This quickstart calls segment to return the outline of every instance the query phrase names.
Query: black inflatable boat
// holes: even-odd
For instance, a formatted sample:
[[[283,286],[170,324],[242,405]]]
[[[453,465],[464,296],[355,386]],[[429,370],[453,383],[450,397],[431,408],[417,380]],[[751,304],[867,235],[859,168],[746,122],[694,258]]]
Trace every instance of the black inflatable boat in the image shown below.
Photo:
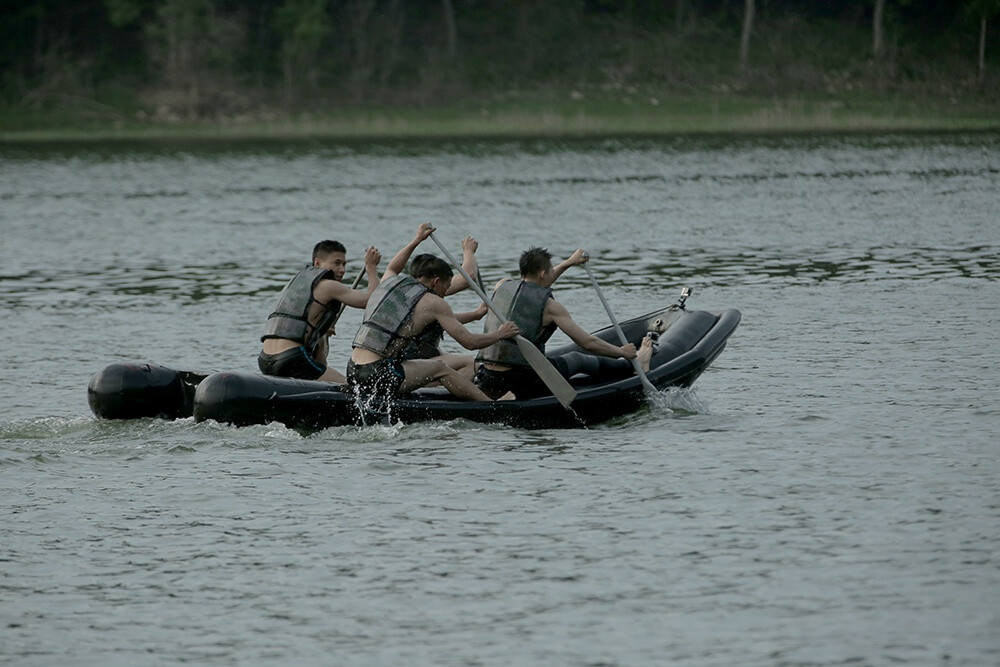
[[[191,417],[193,413],[194,396],[197,387],[209,374],[176,370],[161,365],[149,363],[111,363],[93,375],[88,386],[88,403],[96,416],[107,419],[135,419],[149,417],[168,419]]]
[[[194,416],[196,421],[212,420],[241,426],[277,422],[298,430],[313,431],[335,426],[459,419],[527,428],[575,427],[595,424],[636,411],[648,401],[642,383],[628,364],[620,364],[599,377],[579,373],[569,380],[578,393],[567,410],[552,396],[524,400],[477,402],[456,400],[443,388],[426,388],[387,402],[360,399],[345,386],[334,383],[278,378],[243,372],[219,372],[208,375],[174,370],[153,364],[112,364],[94,375],[87,390],[92,411],[102,418],[176,417]],[[626,338],[638,346],[649,332],[657,341],[647,377],[656,389],[690,386],[723,350],[740,321],[741,313],[734,309],[715,312],[688,310],[675,305],[620,323]],[[585,352],[572,343],[546,352],[549,357]],[[613,327],[593,332],[604,340],[619,343]]]

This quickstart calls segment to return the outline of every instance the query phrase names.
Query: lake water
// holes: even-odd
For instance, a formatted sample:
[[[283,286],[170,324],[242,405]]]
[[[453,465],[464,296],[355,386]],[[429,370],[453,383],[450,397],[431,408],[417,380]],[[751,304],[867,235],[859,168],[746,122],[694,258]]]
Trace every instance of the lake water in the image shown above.
[[[0,358],[0,562],[0,663],[27,665],[97,664],[760,665],[1000,665],[1000,135],[994,133],[507,142],[424,142],[0,147],[0,323],[9,351]],[[582,246],[618,315],[629,318],[674,301],[683,285],[692,286],[691,308],[742,310],[743,320],[727,348],[690,391],[677,391],[629,419],[589,429],[526,431],[459,422],[333,429],[305,436],[277,425],[243,428],[181,420],[97,421],[87,408],[86,385],[93,372],[114,361],[153,361],[184,370],[255,370],[260,327],[277,292],[323,237],[345,242],[356,274],[363,248],[374,242],[387,259],[427,220],[456,254],[464,235],[476,236],[485,280],[513,273],[520,250],[542,243],[560,259]],[[608,324],[584,272],[570,269],[556,286],[558,297],[587,330]],[[347,312],[331,350],[343,366],[359,313]],[[474,294],[455,296],[455,309],[475,306]]]

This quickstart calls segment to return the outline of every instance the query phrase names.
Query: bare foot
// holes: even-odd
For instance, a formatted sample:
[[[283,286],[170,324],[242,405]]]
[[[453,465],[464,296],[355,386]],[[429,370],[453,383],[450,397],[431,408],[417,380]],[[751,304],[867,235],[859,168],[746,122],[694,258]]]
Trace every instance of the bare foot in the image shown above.
[[[647,336],[643,338],[641,345],[637,353],[637,358],[643,371],[648,373],[650,368],[650,363],[653,352],[653,340]]]
[[[509,391],[496,400],[501,401],[516,400],[516,395],[511,391]]]

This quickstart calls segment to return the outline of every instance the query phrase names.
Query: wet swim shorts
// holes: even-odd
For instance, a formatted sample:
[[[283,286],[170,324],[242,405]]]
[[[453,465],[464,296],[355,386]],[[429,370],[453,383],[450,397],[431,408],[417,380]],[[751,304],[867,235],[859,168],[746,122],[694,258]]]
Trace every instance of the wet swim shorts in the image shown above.
[[[266,375],[312,380],[318,379],[326,370],[326,366],[318,362],[309,355],[304,346],[300,346],[272,355],[261,352],[258,357],[258,365],[261,372]]]
[[[395,358],[388,358],[367,364],[356,364],[352,361],[348,362],[347,373],[348,385],[364,395],[396,396],[405,377],[405,373],[400,361]]]
[[[496,371],[480,366],[477,370],[475,377],[475,384],[485,393],[492,398],[499,398],[509,391],[513,391],[517,399],[521,400],[552,394],[534,370],[527,368],[514,368],[504,371]]]

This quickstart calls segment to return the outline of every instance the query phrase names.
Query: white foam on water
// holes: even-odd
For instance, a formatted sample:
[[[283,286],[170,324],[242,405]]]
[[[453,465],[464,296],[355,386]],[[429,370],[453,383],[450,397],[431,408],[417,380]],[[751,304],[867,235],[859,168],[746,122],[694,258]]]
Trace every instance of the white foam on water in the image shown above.
[[[656,393],[650,397],[650,403],[653,409],[658,412],[670,411],[678,415],[689,414],[709,414],[708,405],[698,397],[694,390],[690,388],[671,387]]]

